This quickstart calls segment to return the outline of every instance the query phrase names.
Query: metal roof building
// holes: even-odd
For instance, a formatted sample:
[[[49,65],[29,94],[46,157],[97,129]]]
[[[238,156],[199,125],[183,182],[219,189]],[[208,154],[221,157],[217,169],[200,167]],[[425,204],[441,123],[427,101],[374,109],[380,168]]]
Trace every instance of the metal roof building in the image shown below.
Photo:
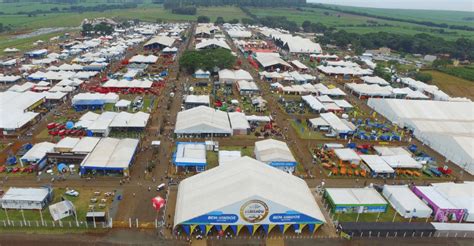
[[[122,139],[110,138],[102,138],[97,144],[93,150],[81,163],[81,174],[85,174],[87,172],[93,172],[114,173],[125,174],[132,163],[138,146],[139,140],[127,138]]]
[[[41,209],[45,206],[51,201],[52,197],[52,189],[44,187],[45,188],[17,188],[11,187],[0,199],[1,206],[5,209]]]

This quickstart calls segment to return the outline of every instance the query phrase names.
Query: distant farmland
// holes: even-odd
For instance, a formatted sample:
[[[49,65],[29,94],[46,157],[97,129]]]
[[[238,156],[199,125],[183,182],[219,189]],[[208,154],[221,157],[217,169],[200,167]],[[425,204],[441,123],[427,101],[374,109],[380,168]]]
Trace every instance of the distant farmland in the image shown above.
[[[459,97],[466,97],[474,100],[474,82],[457,77],[441,72],[433,70],[423,70],[424,73],[428,73],[432,75],[433,79],[432,83],[438,87],[449,95]]]
[[[431,35],[441,37],[450,40],[454,40],[463,37],[474,39],[474,32],[471,31],[444,29],[409,23],[404,22],[392,21],[369,17],[358,15],[349,14],[332,10],[313,8],[305,8],[301,9],[291,8],[286,9],[280,8],[250,8],[251,13],[259,17],[270,16],[285,16],[288,20],[296,22],[300,24],[307,20],[315,23],[319,22],[331,27],[361,34],[366,33],[384,31],[392,33],[413,35],[419,33],[427,33]],[[379,26],[372,26],[370,25],[375,23]],[[401,12],[404,10],[396,10],[396,12]],[[438,21],[444,23],[444,19]]]

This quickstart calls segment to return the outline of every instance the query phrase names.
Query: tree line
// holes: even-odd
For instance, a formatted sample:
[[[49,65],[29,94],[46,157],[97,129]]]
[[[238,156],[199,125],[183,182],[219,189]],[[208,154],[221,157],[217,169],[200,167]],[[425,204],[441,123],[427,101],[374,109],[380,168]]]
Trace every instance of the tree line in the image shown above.
[[[113,33],[114,29],[112,26],[104,22],[94,25],[87,23],[82,25],[82,35],[85,36],[104,35],[109,35]]]
[[[354,10],[341,9],[337,7],[334,7],[321,4],[307,4],[308,7],[315,8],[330,10],[355,15],[362,16],[384,20],[402,22],[414,24],[427,26],[431,27],[444,28],[469,31],[474,31],[474,27],[472,27],[465,25],[449,25],[445,23],[437,23],[429,21],[418,20],[401,18],[387,16],[365,13],[367,12],[353,11]]]
[[[450,54],[452,58],[474,60],[474,41],[466,38],[460,38],[454,41],[450,41],[424,33],[417,34],[413,35],[399,34],[384,32],[369,33],[365,34],[351,33],[344,30],[338,30],[340,31],[325,32],[323,37],[319,37],[319,41],[324,44],[331,43],[341,47],[346,47],[350,44],[353,49],[360,51],[367,49],[375,49],[381,47],[387,47],[400,52],[415,54]]]
[[[362,34],[350,32],[343,30],[338,30],[333,27],[329,27],[321,23],[313,23],[307,20],[302,23],[301,28],[306,32],[312,32],[325,34],[317,40],[323,44],[334,44],[341,47],[345,47],[350,46],[357,51],[362,52],[366,49],[373,49],[381,47],[388,47],[394,50],[401,52],[416,54],[450,54],[452,58],[474,60],[474,40],[464,38],[460,38],[454,41],[450,41],[424,33],[414,35],[390,33],[386,32],[378,32]],[[296,22],[288,20],[283,16],[271,16],[259,17],[253,14],[247,9],[243,7],[241,9],[251,17],[257,23],[274,28],[282,28],[292,32],[300,30],[300,26],[298,26]]]
[[[181,7],[186,6],[201,6],[205,7],[214,6],[220,6],[231,5],[240,6],[263,7],[290,7],[301,6],[306,4],[306,0],[164,0],[163,4],[164,8],[168,9],[172,9]]]

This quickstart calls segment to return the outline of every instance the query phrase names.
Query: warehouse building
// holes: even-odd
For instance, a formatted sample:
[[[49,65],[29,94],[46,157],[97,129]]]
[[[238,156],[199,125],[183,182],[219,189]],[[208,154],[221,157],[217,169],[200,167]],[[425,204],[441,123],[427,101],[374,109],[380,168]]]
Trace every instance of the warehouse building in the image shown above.
[[[81,175],[88,174],[86,173],[109,175],[118,175],[129,176],[129,168],[133,163],[136,151],[137,151],[139,140],[127,138],[122,139],[110,138],[102,138],[97,144],[91,153],[89,153],[85,159],[81,162],[80,169]]]
[[[255,235],[275,233],[286,233],[290,231],[301,232],[308,231],[312,233],[326,221],[317,204],[313,195],[304,180],[276,169],[249,157],[242,157],[186,179],[179,184],[174,221],[174,229],[189,235],[197,234],[206,235],[214,233],[219,234],[231,233],[235,235]]]
[[[0,198],[0,202],[3,209],[15,209],[36,210],[40,210],[44,208],[48,203],[52,201],[52,196],[53,192],[52,188],[45,187],[39,188],[16,188],[12,187]]]
[[[67,137],[60,140],[55,146],[53,151],[47,153],[47,158],[49,163],[79,164],[85,159],[88,154],[92,152],[100,140],[100,138],[96,137],[89,137],[75,138]]]

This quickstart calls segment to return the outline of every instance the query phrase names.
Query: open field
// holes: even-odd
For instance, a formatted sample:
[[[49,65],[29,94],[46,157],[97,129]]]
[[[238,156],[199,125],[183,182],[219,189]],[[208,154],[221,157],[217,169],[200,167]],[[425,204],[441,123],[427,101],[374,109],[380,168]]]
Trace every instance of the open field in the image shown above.
[[[160,20],[167,21],[195,21],[198,15],[205,15],[210,17],[213,22],[219,15],[228,20],[236,18],[239,19],[247,17],[238,7],[221,7],[199,8],[196,15],[182,15],[174,14],[158,5],[144,4],[134,9],[129,9],[113,10],[102,12],[68,13],[43,14],[30,17],[26,15],[0,15],[0,23],[6,26],[10,26],[15,29],[15,33],[27,33],[36,29],[50,27],[63,27],[78,28],[84,18],[88,18],[105,17],[121,19],[139,19],[143,21],[155,22]],[[10,47],[15,47],[21,50],[33,49],[32,43],[40,39],[45,41],[52,37],[60,35],[67,31],[46,34],[28,38],[16,39],[11,35],[0,35],[0,56],[5,48]],[[42,6],[42,4],[35,3],[33,6]],[[4,3],[0,3],[1,10]]]
[[[49,34],[40,35],[33,37],[18,39],[9,38],[8,36],[0,36],[0,55],[4,54],[3,50],[6,48],[10,47],[14,47],[18,49],[23,52],[26,51],[33,49],[34,47],[33,43],[38,40],[48,41],[51,38],[57,36],[63,35],[66,31],[60,31],[62,32],[47,33]]]
[[[62,197],[72,202],[76,208],[78,221],[85,221],[85,218],[88,211],[89,200],[94,197],[94,189],[80,189],[76,190],[81,194],[77,197],[75,197],[64,195],[66,189],[62,188],[58,188],[53,190],[53,201],[49,204],[53,204],[61,201]],[[48,206],[46,206],[42,211],[42,216],[38,210],[23,210],[25,220],[30,221],[41,221],[41,215],[45,221],[51,222],[52,218]],[[9,219],[15,221],[19,221],[23,220],[23,216],[20,210],[8,210],[8,212],[3,211],[0,214],[0,220],[7,220],[7,213]],[[102,196],[97,196],[98,200],[99,200],[95,206],[95,211],[106,211],[107,207],[111,207],[110,206],[112,197],[107,199],[106,208],[100,210],[97,205],[104,196],[102,191]],[[75,216],[70,216],[62,219],[63,222],[68,221],[75,221]]]
[[[457,77],[441,72],[433,70],[426,70],[422,72],[425,72],[431,74],[433,78],[432,84],[438,86],[441,90],[445,91],[448,95],[456,97],[466,97],[474,100],[474,82],[473,82]]]
[[[158,20],[173,21],[185,21],[196,20],[197,16],[204,15],[209,16],[213,22],[219,16],[221,16],[228,20],[235,18],[240,19],[247,16],[238,7],[220,7],[198,8],[197,15],[184,15],[174,14],[158,5],[144,5],[134,9],[118,10],[114,10],[102,12],[70,13],[60,13],[39,15],[30,17],[26,15],[0,15],[0,23],[6,25],[10,25],[15,28],[22,29],[32,29],[46,27],[78,27],[84,18],[106,17],[122,19],[139,19],[143,21],[149,21],[154,22]]]
[[[444,34],[438,32],[439,28],[433,28],[425,26],[402,22],[384,20],[370,17],[348,14],[337,11],[313,8],[305,8],[305,11],[301,11],[293,8],[250,8],[251,12],[259,17],[270,16],[286,16],[288,20],[297,22],[299,24],[303,23],[306,20],[317,23],[318,22],[337,29],[342,29],[350,32],[363,33],[377,32],[382,31],[401,34],[408,34],[412,35],[423,32],[431,34],[431,35],[453,40],[464,36],[470,38],[474,38],[474,32],[458,30],[452,30],[446,29],[445,31],[450,32]],[[374,22],[380,25],[388,25],[386,26],[371,26],[369,25]]]
[[[373,15],[385,16],[390,17],[397,18],[401,18],[409,20],[426,21],[437,23],[444,23],[450,25],[461,25],[474,26],[474,20],[467,20],[466,18],[472,17],[472,13],[468,12],[458,11],[450,11],[428,10],[419,10],[397,9],[390,9],[368,8],[356,7],[342,6],[338,6],[334,5],[332,6],[344,10],[357,11],[361,13],[367,13]]]

